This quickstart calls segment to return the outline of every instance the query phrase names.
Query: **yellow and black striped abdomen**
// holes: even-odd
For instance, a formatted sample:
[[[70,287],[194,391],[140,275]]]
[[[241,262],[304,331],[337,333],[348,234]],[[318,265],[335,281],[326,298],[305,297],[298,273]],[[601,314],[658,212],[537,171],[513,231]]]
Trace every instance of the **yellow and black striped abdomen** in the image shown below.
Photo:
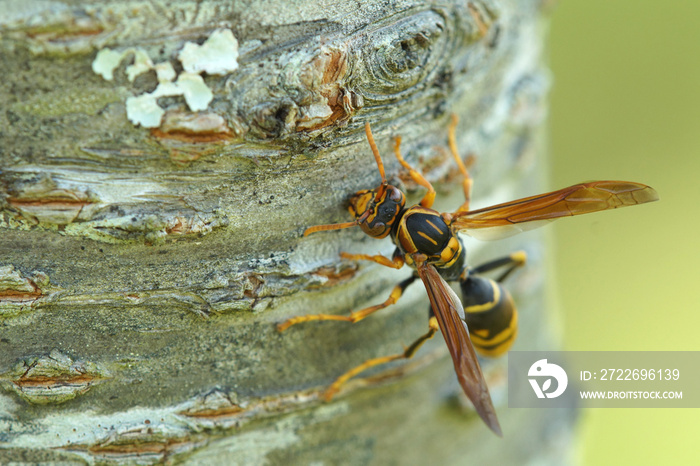
[[[465,318],[472,343],[479,353],[486,356],[497,357],[508,351],[512,345],[517,335],[517,310],[511,297],[507,290],[492,280],[476,276],[470,276],[460,282]]]

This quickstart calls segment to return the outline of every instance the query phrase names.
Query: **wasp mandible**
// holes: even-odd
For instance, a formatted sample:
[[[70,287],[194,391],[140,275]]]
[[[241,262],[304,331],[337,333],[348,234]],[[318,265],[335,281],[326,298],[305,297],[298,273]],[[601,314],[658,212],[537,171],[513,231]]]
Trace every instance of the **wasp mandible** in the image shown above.
[[[393,256],[340,253],[342,258],[352,260],[369,260],[397,270],[406,264],[414,269],[414,274],[395,287],[385,302],[352,313],[348,316],[322,314],[293,317],[277,326],[281,332],[298,323],[316,320],[334,320],[356,322],[396,302],[411,283],[420,278],[425,286],[431,307],[428,331],[399,354],[371,359],[343,374],[326,390],[326,399],[330,399],[346,381],[369,368],[392,361],[411,358],[422,344],[440,330],[449,349],[460,385],[482,419],[492,431],[503,436],[475,351],[488,356],[500,356],[511,347],[517,332],[517,310],[510,295],[500,283],[514,270],[525,263],[525,253],[518,252],[473,268],[466,266],[464,247],[456,232],[462,232],[481,240],[499,239],[540,226],[555,219],[657,201],[659,195],[650,187],[640,183],[620,181],[597,181],[582,183],[555,191],[476,210],[469,210],[472,179],[457,150],[455,137],[457,117],[453,115],[448,131],[448,144],[463,178],[464,203],[453,213],[440,213],[431,209],[436,193],[431,184],[404,160],[400,152],[401,137],[396,137],[394,143],[395,156],[414,181],[428,190],[419,204],[407,208],[404,192],[387,182],[383,164],[368,122],[365,131],[382,180],[377,188],[356,192],[350,199],[349,211],[355,220],[350,222],[315,226],[305,230],[303,235],[358,226],[368,235],[378,239],[390,236],[396,247]],[[502,267],[505,271],[494,281],[479,275]],[[446,282],[459,281],[462,295],[462,301]]]

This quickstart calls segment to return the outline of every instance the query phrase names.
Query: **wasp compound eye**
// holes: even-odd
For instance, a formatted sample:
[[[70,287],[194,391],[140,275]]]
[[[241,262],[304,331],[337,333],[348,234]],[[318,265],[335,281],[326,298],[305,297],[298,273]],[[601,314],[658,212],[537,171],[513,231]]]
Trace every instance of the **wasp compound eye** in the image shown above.
[[[371,209],[371,203],[374,198],[375,194],[375,190],[364,190],[356,193],[350,198],[348,210],[355,219],[359,219],[370,207]]]

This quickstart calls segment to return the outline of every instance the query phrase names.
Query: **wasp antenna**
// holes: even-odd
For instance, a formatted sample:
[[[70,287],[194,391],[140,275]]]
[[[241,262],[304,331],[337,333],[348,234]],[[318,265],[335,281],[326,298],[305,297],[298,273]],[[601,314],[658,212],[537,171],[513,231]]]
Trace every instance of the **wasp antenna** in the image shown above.
[[[459,153],[456,142],[456,130],[459,119],[456,114],[452,114],[451,117],[450,123],[448,127],[448,144],[451,152],[457,164],[459,169],[465,178],[470,178],[468,171]]]
[[[458,152],[456,144],[456,138],[455,136],[456,130],[459,120],[458,116],[456,114],[452,114],[450,120],[448,128],[448,143],[451,151],[453,155],[457,154]],[[459,158],[458,154],[456,158]]]
[[[307,236],[310,234],[321,231],[337,230],[342,229],[353,227],[358,225],[358,221],[349,222],[334,224],[320,225],[307,228],[304,232],[302,236]]]
[[[373,137],[369,122],[365,122],[365,131],[367,139],[372,151],[376,161],[383,183],[384,184],[388,184],[385,175],[384,166],[376,144]]]

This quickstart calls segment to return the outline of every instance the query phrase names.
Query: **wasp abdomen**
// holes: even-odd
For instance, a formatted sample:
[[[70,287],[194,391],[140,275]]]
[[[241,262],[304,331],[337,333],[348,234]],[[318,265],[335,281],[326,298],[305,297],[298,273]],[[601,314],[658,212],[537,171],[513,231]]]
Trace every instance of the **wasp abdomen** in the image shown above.
[[[513,343],[517,334],[517,311],[509,292],[495,281],[477,276],[470,276],[465,280],[461,281],[462,297],[467,325],[472,343],[481,354],[494,357],[502,355],[509,350]]]

